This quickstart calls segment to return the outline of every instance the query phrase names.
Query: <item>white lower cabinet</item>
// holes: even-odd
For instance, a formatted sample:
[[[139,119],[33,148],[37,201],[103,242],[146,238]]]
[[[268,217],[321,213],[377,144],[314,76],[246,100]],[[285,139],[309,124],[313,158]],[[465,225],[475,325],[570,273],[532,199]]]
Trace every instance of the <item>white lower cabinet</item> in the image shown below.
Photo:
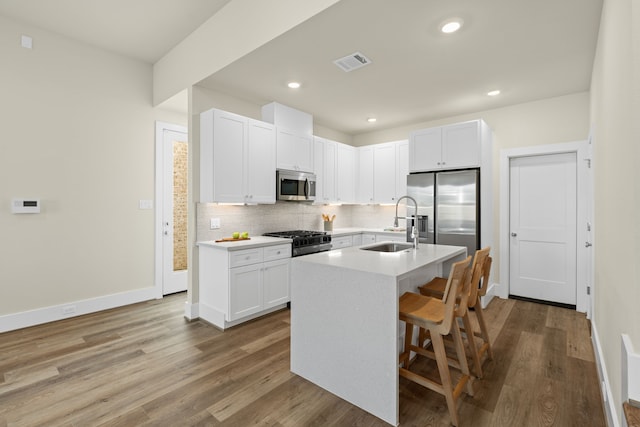
[[[362,233],[362,245],[364,245],[374,243],[376,242],[376,235],[372,233]]]
[[[290,269],[291,243],[236,250],[232,250],[204,245],[199,245],[199,286],[200,296],[199,309],[201,318],[223,329],[272,311],[290,301],[290,282],[289,277]]]
[[[262,263],[241,267],[233,268],[229,270],[229,283],[230,295],[229,302],[230,310],[228,320],[232,321],[261,311],[263,306],[263,286],[262,282],[263,268]]]
[[[266,309],[271,308],[290,301],[289,285],[290,263],[290,259],[283,260],[264,263],[263,276],[263,307]]]
[[[364,232],[350,235],[332,236],[332,250],[336,250],[353,246],[360,246],[372,244],[378,242],[390,241],[405,242],[406,238],[404,233],[396,233],[392,234],[388,233]]]
[[[377,235],[376,236],[376,242],[390,241],[399,242],[405,242],[407,241],[406,236],[405,234],[394,235],[386,234],[379,234]]]
[[[346,236],[332,237],[332,250],[340,249],[342,248],[351,247],[353,244],[353,240],[351,235]]]

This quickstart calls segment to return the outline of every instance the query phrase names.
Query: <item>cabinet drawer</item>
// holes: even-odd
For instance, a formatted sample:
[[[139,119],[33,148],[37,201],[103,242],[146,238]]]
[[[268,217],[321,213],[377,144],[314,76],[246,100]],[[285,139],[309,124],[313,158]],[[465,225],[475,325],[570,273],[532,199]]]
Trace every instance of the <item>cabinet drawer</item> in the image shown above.
[[[229,254],[230,259],[229,264],[231,268],[236,267],[258,263],[263,262],[263,248],[256,248],[252,249],[247,249],[235,251],[231,251]]]
[[[264,247],[264,262],[270,261],[287,258],[291,257],[291,244],[283,244],[277,245],[272,246]]]
[[[336,237],[332,238],[332,249],[339,249],[349,247],[353,245],[352,236],[344,236],[340,237]]]

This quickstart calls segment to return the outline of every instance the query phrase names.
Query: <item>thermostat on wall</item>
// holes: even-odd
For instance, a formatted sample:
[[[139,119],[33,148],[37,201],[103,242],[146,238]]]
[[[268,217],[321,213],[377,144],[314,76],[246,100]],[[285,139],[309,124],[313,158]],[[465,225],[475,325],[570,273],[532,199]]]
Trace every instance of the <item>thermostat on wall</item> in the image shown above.
[[[40,213],[40,199],[12,199],[12,213],[16,214],[31,213]]]

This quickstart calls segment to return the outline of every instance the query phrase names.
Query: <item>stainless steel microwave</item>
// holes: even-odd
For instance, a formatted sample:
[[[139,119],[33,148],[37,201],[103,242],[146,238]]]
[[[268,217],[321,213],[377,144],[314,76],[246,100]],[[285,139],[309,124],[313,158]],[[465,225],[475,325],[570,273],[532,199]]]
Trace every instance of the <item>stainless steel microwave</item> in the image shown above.
[[[277,170],[276,175],[276,199],[290,201],[314,201],[316,196],[316,175],[311,173],[301,172],[286,170]]]

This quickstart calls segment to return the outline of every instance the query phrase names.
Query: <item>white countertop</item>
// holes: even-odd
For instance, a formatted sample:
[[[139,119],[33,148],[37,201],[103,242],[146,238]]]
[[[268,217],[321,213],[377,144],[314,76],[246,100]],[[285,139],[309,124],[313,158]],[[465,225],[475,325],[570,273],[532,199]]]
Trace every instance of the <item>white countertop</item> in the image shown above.
[[[276,245],[281,244],[288,244],[292,243],[292,239],[284,238],[261,236],[254,236],[247,240],[231,241],[226,242],[202,241],[196,243],[197,246],[204,246],[229,251]]]
[[[389,253],[363,250],[358,247],[351,247],[293,258],[293,262],[318,264],[395,277],[400,277],[428,264],[437,263],[458,255],[464,255],[467,247],[426,244],[420,244],[418,250],[411,249],[398,252]],[[374,246],[373,244],[364,246]]]
[[[226,242],[204,241],[195,242],[197,246],[205,246],[225,250],[232,250],[247,249],[255,247],[261,247],[284,243],[291,243],[293,239],[275,237],[259,236],[252,236],[249,240],[245,240]],[[327,233],[336,237],[345,235],[350,235],[369,232],[373,233],[393,235],[403,235],[407,232],[403,231],[386,231],[382,228],[358,228],[353,227],[349,228],[342,228],[336,229]]]

